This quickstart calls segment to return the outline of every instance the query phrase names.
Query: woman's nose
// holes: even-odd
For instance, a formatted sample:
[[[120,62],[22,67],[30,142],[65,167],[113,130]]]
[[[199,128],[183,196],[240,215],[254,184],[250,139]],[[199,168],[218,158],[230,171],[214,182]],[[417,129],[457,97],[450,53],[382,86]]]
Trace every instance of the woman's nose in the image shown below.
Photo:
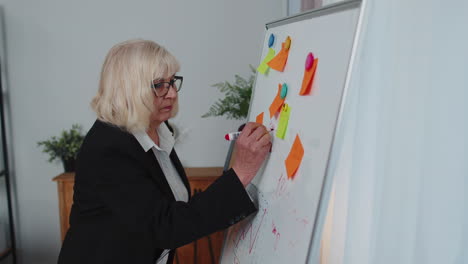
[[[177,88],[174,86],[172,84],[169,88],[169,90],[166,96],[164,97],[169,98],[175,98],[177,95]]]

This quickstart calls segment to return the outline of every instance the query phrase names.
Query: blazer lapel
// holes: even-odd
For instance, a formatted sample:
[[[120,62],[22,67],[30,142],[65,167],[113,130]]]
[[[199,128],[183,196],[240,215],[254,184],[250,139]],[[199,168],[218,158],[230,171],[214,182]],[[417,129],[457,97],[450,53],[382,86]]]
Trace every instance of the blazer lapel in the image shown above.
[[[189,200],[191,196],[191,191],[189,182],[184,169],[175,151],[175,149],[174,148],[171,152],[170,156],[171,160],[173,163],[183,182],[187,189]]]
[[[97,120],[95,123],[98,129],[105,129],[105,133],[110,133],[118,135],[120,141],[130,141],[132,148],[128,150],[138,159],[144,161],[144,163],[154,181],[156,185],[160,187],[161,191],[169,197],[175,200],[175,198],[164,174],[152,150],[145,152],[136,138],[132,134],[125,132],[119,128],[115,126],[110,125],[101,121]]]
[[[191,190],[189,182],[182,164],[181,163],[176,153],[174,148],[173,148],[170,154],[170,158],[179,174],[183,182],[187,189],[188,193],[189,200],[190,200],[191,194]],[[168,121],[166,121],[164,122],[172,134],[173,137],[174,135],[174,130],[173,128]]]
[[[145,162],[150,171],[152,177],[163,192],[174,200],[176,200],[175,199],[174,195],[160,166],[157,160],[152,151],[149,151],[145,153]]]

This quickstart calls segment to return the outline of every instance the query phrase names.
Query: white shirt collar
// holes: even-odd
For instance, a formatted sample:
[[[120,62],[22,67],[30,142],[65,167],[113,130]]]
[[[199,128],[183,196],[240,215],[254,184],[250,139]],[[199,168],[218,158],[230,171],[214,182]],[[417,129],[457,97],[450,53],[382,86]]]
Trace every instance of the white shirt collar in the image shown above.
[[[144,150],[146,152],[154,147],[159,151],[164,151],[169,154],[170,154],[175,144],[175,140],[171,131],[170,131],[165,123],[163,123],[158,127],[157,131],[159,138],[159,146],[154,143],[154,142],[145,131],[143,131],[132,133]]]

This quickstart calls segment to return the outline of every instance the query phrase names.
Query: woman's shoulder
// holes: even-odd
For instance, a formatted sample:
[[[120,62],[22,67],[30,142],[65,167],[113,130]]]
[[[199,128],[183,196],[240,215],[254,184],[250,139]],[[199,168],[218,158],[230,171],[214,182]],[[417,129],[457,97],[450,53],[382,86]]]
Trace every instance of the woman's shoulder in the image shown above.
[[[124,130],[124,129],[112,124],[96,119],[96,120],[91,128],[88,132],[88,135],[95,135],[93,134],[102,135],[106,135],[114,137],[126,137],[131,136],[131,134]]]
[[[82,147],[83,151],[89,150],[96,151],[108,150],[115,151],[122,150],[129,151],[134,150],[138,143],[133,135],[119,127],[99,120],[96,120],[91,128],[86,135]]]

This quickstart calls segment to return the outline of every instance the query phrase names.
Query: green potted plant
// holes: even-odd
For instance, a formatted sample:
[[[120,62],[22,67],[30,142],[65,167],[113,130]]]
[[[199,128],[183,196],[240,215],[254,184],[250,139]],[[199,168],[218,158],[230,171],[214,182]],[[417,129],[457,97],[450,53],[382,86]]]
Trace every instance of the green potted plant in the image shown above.
[[[204,118],[214,116],[221,116],[225,115],[229,119],[236,119],[238,120],[247,118],[249,107],[253,86],[255,78],[255,70],[250,64],[250,68],[252,73],[247,80],[238,75],[235,75],[235,81],[233,84],[226,81],[214,84],[213,87],[216,87],[221,92],[225,94],[225,97],[223,99],[219,99],[210,107],[209,111],[201,116]]]
[[[38,146],[42,147],[42,151],[49,154],[49,162],[53,162],[55,160],[61,160],[64,166],[65,172],[71,172],[75,171],[75,162],[78,151],[84,139],[81,130],[81,126],[77,124],[73,124],[71,130],[64,130],[59,137],[54,136],[47,140],[41,141],[38,142]]]

